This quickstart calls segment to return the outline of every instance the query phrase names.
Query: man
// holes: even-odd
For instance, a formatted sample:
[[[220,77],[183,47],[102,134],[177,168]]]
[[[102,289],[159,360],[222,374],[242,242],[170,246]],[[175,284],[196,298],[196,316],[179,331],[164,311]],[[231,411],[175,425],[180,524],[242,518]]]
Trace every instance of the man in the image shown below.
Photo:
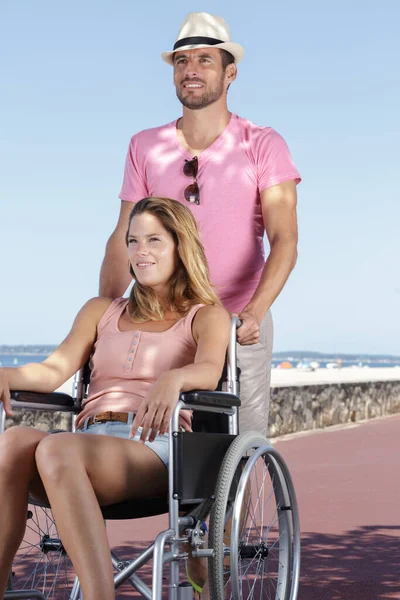
[[[183,106],[182,117],[172,123],[153,129],[142,131],[133,136],[129,146],[121,195],[121,208],[118,223],[108,242],[100,279],[100,295],[116,297],[124,293],[131,280],[126,263],[124,237],[133,203],[146,196],[162,196],[174,198],[190,206],[198,222],[210,267],[211,280],[226,308],[240,317],[243,323],[238,332],[238,360],[241,371],[241,390],[240,431],[257,430],[267,435],[269,401],[270,367],[272,352],[272,321],[269,309],[283,287],[296,262],[297,249],[296,184],[301,180],[284,141],[272,128],[260,127],[229,112],[227,105],[227,90],[237,75],[237,64],[244,54],[243,47],[231,41],[228,26],[222,18],[206,13],[190,13],[183,22],[173,50],[162,54],[163,60],[172,65],[177,96]],[[265,263],[263,241],[264,229],[269,240],[270,252]]]

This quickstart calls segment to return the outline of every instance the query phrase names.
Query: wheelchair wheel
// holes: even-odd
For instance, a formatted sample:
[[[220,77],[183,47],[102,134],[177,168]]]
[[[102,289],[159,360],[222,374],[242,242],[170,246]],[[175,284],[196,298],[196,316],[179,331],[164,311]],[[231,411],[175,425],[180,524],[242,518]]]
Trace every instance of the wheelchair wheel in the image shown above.
[[[209,581],[211,597],[215,600],[249,600],[254,598],[266,600],[297,600],[300,560],[300,534],[297,503],[291,478],[288,469],[277,451],[273,449],[268,440],[256,432],[249,432],[237,437],[230,446],[222,464],[216,488],[215,500],[210,517],[210,530],[209,547],[213,549],[213,557],[209,562]]]
[[[69,599],[73,589],[77,588],[77,581],[74,587],[75,577],[72,565],[59,538],[51,509],[32,502],[28,508],[26,530],[25,535],[14,561],[9,586],[12,591],[34,589],[40,591],[48,599],[60,600]]]

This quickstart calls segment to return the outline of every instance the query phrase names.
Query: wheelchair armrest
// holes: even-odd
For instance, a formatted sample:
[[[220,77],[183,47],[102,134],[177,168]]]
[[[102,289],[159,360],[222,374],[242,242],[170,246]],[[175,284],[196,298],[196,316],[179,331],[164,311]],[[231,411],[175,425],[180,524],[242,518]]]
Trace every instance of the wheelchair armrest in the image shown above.
[[[27,405],[23,407],[29,408],[31,404],[31,408],[40,410],[56,410],[68,412],[79,412],[80,408],[76,406],[72,397],[67,394],[58,392],[49,393],[45,393],[26,391],[19,391],[15,390],[10,392],[11,400],[22,405]],[[20,408],[16,403],[14,408]]]
[[[226,392],[198,390],[193,390],[195,391],[185,392],[180,394],[180,400],[185,403],[192,404],[196,404],[200,406],[215,406],[228,408],[237,407],[241,405],[240,399],[236,395]]]

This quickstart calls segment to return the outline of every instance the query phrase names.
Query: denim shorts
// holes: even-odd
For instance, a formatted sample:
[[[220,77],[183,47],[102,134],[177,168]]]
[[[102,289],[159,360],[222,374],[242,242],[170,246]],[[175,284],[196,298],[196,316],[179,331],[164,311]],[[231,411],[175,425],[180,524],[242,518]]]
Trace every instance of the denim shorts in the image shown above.
[[[76,433],[90,434],[107,435],[124,439],[130,439],[129,434],[131,427],[134,413],[129,413],[129,418],[127,424],[120,421],[110,421],[95,423],[87,427],[87,422],[89,418],[85,419],[81,429],[76,430]],[[146,441],[145,445],[156,453],[166,467],[168,468],[169,456],[168,452],[169,444],[168,433],[161,435],[158,433],[153,442]],[[136,434],[131,440],[139,441],[142,430],[142,427],[139,427]]]

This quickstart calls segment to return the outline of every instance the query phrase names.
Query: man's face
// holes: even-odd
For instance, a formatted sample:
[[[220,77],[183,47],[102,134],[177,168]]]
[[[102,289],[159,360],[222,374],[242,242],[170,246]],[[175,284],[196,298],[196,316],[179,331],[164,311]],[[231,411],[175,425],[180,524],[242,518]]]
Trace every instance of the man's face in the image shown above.
[[[219,100],[226,92],[228,86],[227,73],[229,68],[236,67],[229,65],[225,71],[222,64],[222,58],[219,49],[213,48],[199,48],[199,49],[176,52],[174,56],[174,81],[177,96],[181,103],[186,107],[193,110],[202,109]]]

